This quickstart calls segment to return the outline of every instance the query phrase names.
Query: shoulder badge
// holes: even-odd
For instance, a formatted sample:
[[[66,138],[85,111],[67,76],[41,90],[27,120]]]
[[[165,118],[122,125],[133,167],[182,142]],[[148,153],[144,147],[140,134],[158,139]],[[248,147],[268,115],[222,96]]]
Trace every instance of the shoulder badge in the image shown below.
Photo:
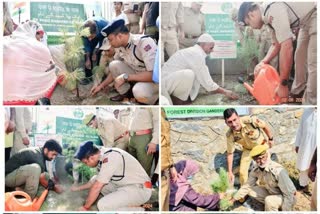
[[[102,162],[103,163],[107,163],[108,161],[108,157],[106,158],[104,158]]]
[[[147,53],[148,51],[150,50],[152,50],[150,49],[152,48],[149,44],[145,46],[144,49]]]

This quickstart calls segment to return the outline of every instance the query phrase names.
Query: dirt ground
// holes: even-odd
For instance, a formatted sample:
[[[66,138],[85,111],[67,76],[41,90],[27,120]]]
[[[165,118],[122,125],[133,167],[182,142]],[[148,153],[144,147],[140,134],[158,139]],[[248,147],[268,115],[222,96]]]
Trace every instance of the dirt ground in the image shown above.
[[[56,87],[51,98],[51,105],[122,105],[126,103],[116,102],[110,101],[110,97],[116,96],[118,94],[117,92],[113,90],[108,93],[102,92],[104,91],[99,92],[96,96],[92,97],[90,95],[90,91],[92,87],[93,83],[91,83],[87,85],[79,85],[79,93],[80,97],[79,98],[76,96],[76,92],[72,92],[58,85]]]
[[[264,205],[250,198],[243,204],[237,203],[236,203],[234,207],[233,206],[232,211],[264,211]],[[310,200],[310,196],[300,192],[297,192],[296,196],[297,202],[295,206],[294,207],[293,211],[310,211],[310,204],[311,204]]]
[[[240,75],[226,75],[225,77],[225,81],[224,88],[231,90],[239,95],[239,99],[237,100],[230,100],[223,95],[221,94],[213,94],[207,93],[205,89],[201,87],[200,92],[198,96],[194,102],[191,104],[196,105],[258,105],[258,104],[254,97],[246,90],[242,84],[238,83],[238,80],[237,80]],[[212,78],[217,84],[221,86],[221,75],[213,75]]]
[[[88,194],[88,190],[83,191],[73,192],[70,190],[71,186],[68,185],[64,186],[65,191],[63,193],[59,194],[58,194],[53,191],[49,191],[49,192],[46,199],[41,208],[40,211],[77,211],[84,203]],[[159,188],[155,188],[154,190],[153,188],[151,199],[145,204],[151,204],[152,206],[149,211],[157,211],[159,210],[159,206],[158,199]],[[97,201],[96,201],[91,208],[90,211],[98,211],[97,206]],[[44,189],[43,187],[40,187],[38,192],[40,196]]]
[[[253,80],[245,80],[247,79],[246,75],[238,74],[240,75],[226,75],[225,77],[225,81],[224,88],[232,91],[238,94],[239,98],[238,100],[231,100],[220,94],[212,94],[208,93],[205,89],[201,87],[200,91],[198,96],[192,104],[193,105],[259,105],[257,101],[245,88],[242,84],[238,83],[238,78],[239,76],[243,77],[245,81],[252,85]],[[221,86],[221,75],[212,75],[212,79],[219,85]],[[288,105],[299,105],[299,103],[288,103]]]

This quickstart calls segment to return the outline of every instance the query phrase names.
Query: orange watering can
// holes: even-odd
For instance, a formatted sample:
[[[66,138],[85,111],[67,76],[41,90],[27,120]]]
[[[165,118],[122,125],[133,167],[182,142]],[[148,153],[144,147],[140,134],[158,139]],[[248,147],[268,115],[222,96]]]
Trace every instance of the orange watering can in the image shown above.
[[[9,192],[5,193],[5,210],[8,211],[39,211],[50,189],[50,190],[54,188],[54,184],[50,179],[49,182],[48,187],[44,190],[39,198],[35,198],[32,202],[31,198],[26,192],[20,191]],[[19,198],[16,197],[18,196]]]
[[[275,69],[271,66],[267,64],[263,64],[259,72],[256,76],[253,85],[251,86],[246,82],[243,81],[243,78],[239,77],[238,79],[239,83],[243,84],[246,89],[254,96],[260,105],[273,105],[281,103],[281,98],[277,95],[275,94],[275,90],[278,86],[280,83],[280,79],[279,75]]]

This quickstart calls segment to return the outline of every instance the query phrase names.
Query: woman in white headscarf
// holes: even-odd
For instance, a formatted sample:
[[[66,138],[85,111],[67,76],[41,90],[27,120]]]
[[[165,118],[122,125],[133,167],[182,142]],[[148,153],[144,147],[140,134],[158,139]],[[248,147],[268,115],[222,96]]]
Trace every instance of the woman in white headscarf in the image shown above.
[[[4,105],[34,105],[38,99],[45,97],[50,97],[56,84],[57,77],[56,76],[54,63],[49,50],[45,45],[36,39],[36,32],[43,27],[38,23],[34,21],[28,21],[21,25],[9,36],[4,37],[3,42],[3,47],[4,55],[3,53],[4,91]]]

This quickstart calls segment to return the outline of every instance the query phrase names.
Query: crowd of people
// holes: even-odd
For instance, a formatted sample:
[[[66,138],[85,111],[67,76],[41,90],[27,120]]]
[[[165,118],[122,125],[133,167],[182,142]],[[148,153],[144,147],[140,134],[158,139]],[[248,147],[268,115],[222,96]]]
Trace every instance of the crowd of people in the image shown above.
[[[266,2],[261,4],[254,2],[243,2],[238,9],[231,10],[230,18],[234,21],[235,30],[242,46],[245,45],[245,38],[251,37],[257,44],[259,54],[247,63],[255,63],[255,68],[247,75],[256,77],[264,64],[270,64],[278,71],[280,78],[280,84],[275,90],[275,95],[280,97],[282,103],[290,103],[294,102],[315,105],[317,96],[316,69],[317,59],[317,49],[316,45],[317,35],[316,24],[317,14],[316,10],[317,5],[314,1],[307,4],[296,2]],[[219,87],[213,80],[205,60],[214,50],[215,41],[212,35],[207,35],[204,15],[200,10],[203,3],[192,2],[190,7],[184,7],[181,2],[161,3],[162,10],[161,19],[162,68],[161,72],[162,80],[162,104],[167,105],[184,105],[191,104],[196,98],[201,85],[207,92],[222,93],[232,100],[239,97],[234,93]],[[285,11],[284,13],[278,11]]]
[[[79,210],[89,210],[95,203],[99,211],[129,210],[134,211],[143,211],[145,203],[150,200],[153,188],[157,188],[158,184],[159,130],[158,108],[141,108],[130,109],[129,115],[124,111],[115,110],[112,116],[90,113],[84,117],[83,124],[96,130],[102,142],[101,146],[95,145],[93,141],[77,142],[78,147],[73,153],[72,170],[73,184],[69,190],[66,184],[60,182],[66,179],[60,178],[55,172],[62,169],[51,169],[49,164],[59,155],[63,155],[62,143],[55,140],[47,140],[42,147],[34,147],[30,142],[30,127],[31,121],[30,108],[6,108],[5,121],[6,144],[9,144],[6,148],[5,177],[5,185],[7,190],[20,190],[25,192],[33,199],[37,194],[40,185],[47,187],[50,180],[56,184],[54,190],[58,193],[65,191],[75,191],[89,190],[85,203]],[[97,169],[95,175],[86,183],[80,183],[78,168],[80,163]],[[50,164],[54,167],[65,167],[62,165]],[[13,148],[10,155],[9,148]],[[102,193],[103,197],[98,196]]]
[[[107,20],[103,17],[92,16],[83,23],[82,29],[88,29],[88,35],[83,35],[84,57],[84,78],[80,80],[80,84],[85,85],[89,84],[94,78],[93,70],[97,66],[104,70],[104,76],[95,80],[90,92],[92,97],[104,89],[115,89],[119,94],[109,99],[120,102],[127,98],[133,102],[137,103],[153,105],[157,103],[159,98],[158,93],[158,71],[153,71],[158,69],[156,62],[156,56],[159,33],[157,21],[159,14],[159,2],[145,2],[133,3],[113,2],[114,9],[111,20]],[[57,80],[56,75],[58,69],[50,54],[48,47],[34,42],[34,40],[42,41],[44,37],[45,33],[40,23],[33,21],[27,21],[18,25],[13,28],[13,24],[8,8],[4,22],[5,29],[4,33],[5,37],[4,50],[6,56],[4,59],[4,74],[5,82],[11,82],[11,79],[15,79],[15,84],[4,84],[4,97],[5,103],[10,104],[16,102],[21,102],[32,103],[41,98],[50,96],[55,86]],[[23,73],[28,73],[26,78],[30,78],[30,84],[23,84],[18,77],[22,69],[16,69],[19,65],[14,61],[11,53],[15,50],[22,51],[16,47],[18,44],[28,46],[31,50],[20,61],[24,68]],[[35,66],[34,58],[41,59]],[[38,52],[42,54],[41,58],[36,55]],[[34,92],[34,88],[41,89]],[[32,97],[28,93],[32,92]],[[33,44],[27,44],[28,41]],[[43,53],[48,53],[47,56]]]
[[[307,194],[310,181],[314,182],[311,195],[311,210],[317,210],[317,203],[316,170],[315,166],[316,162],[316,148],[317,110],[314,108],[306,108],[303,113],[296,137],[296,150],[298,154],[296,167],[300,171],[299,186],[295,186],[285,167],[272,158],[269,149],[274,146],[276,139],[274,139],[273,131],[268,123],[254,116],[246,116],[240,117],[234,108],[229,108],[224,111],[223,116],[226,124],[229,128],[226,134],[227,145],[226,160],[227,178],[230,188],[234,186],[235,180],[234,169],[239,167],[239,174],[240,188],[229,199],[225,192],[209,194],[203,194],[196,191],[192,186],[191,181],[193,176],[200,171],[199,166],[194,160],[181,160],[174,163],[171,152],[170,139],[170,123],[167,119],[164,109],[162,110],[161,127],[161,158],[162,162],[161,169],[161,186],[162,200],[161,202],[162,210],[179,211],[196,211],[200,208],[208,210],[219,210],[219,201],[225,198],[229,201],[231,208],[236,201],[244,203],[249,197],[263,204],[265,211],[293,211],[297,201],[297,189]],[[233,161],[235,146],[241,145],[242,153],[239,166],[233,166]],[[251,162],[254,162],[253,167],[250,167]]]

